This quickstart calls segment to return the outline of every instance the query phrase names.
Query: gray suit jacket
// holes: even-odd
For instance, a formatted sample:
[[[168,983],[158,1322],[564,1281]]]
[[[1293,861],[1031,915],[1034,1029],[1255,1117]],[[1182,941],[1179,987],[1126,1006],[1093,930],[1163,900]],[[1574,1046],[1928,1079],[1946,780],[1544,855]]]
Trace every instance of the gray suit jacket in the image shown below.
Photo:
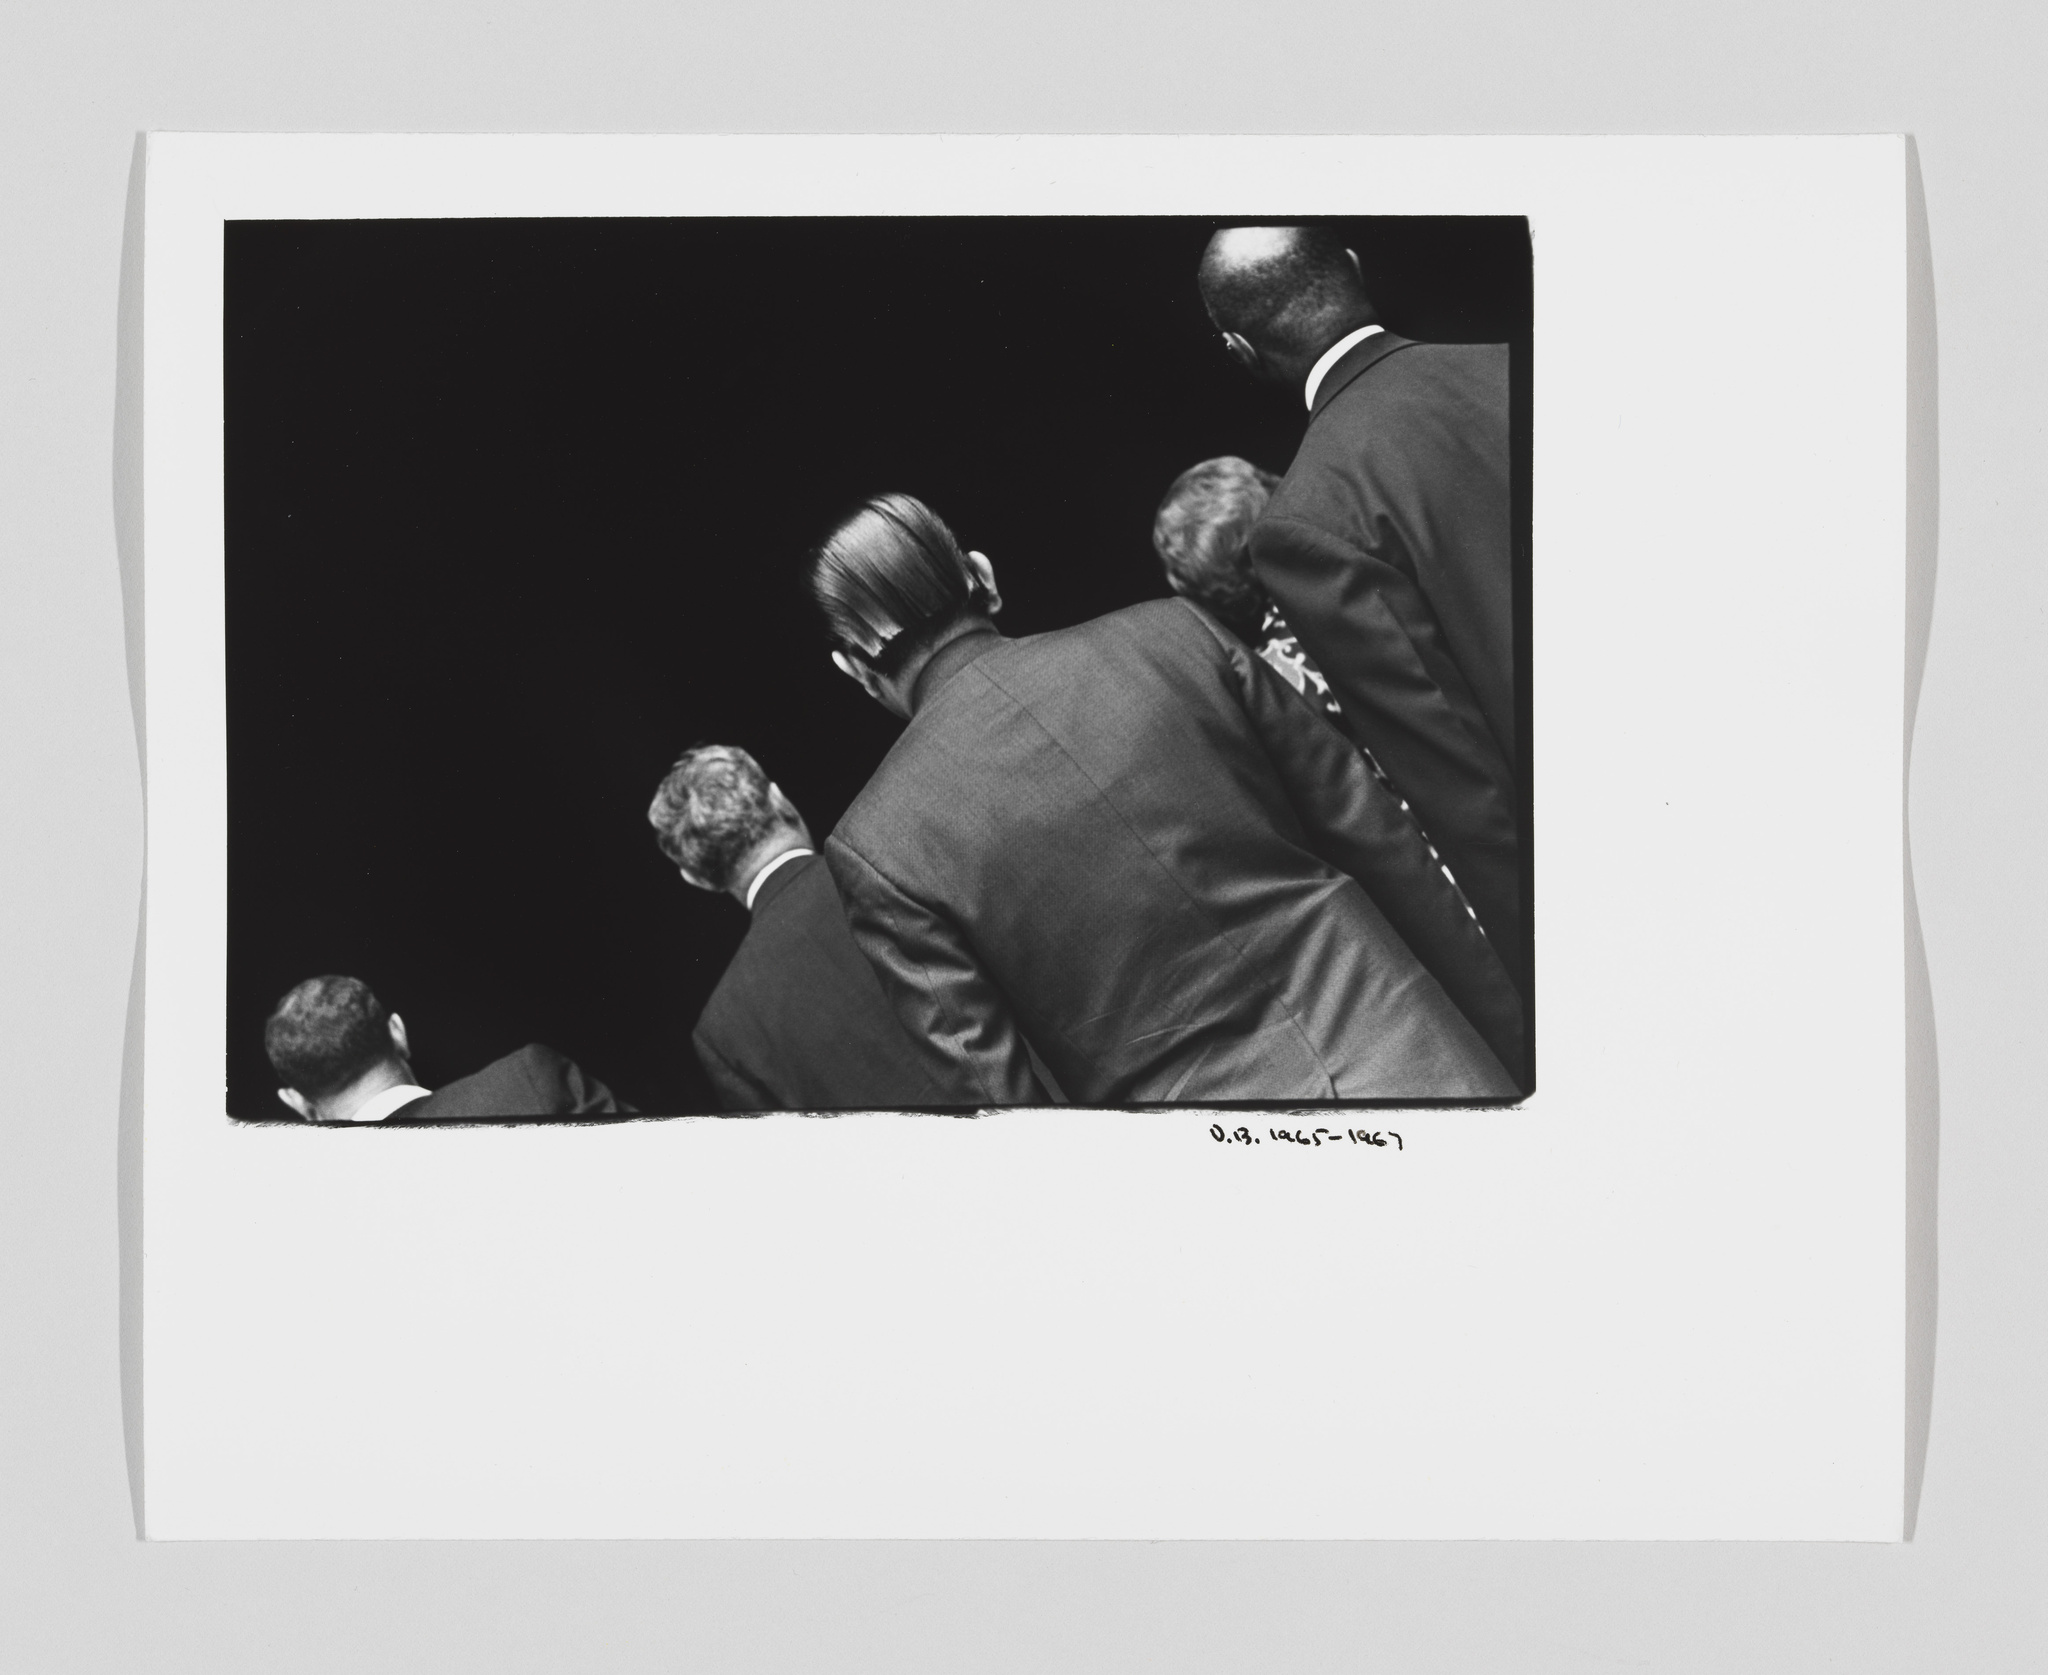
[[[977,1103],[1037,1103],[1048,1096],[1028,1061],[1027,1040],[1075,1103],[1511,1097],[1518,1091],[1502,1065],[1521,1063],[1520,1003],[1498,959],[1429,858],[1416,828],[1341,736],[1220,625],[1185,600],[1139,605],[1073,629],[1015,642],[985,630],[943,646],[917,684],[912,722],[826,845],[853,932],[936,1081]]]
[[[858,1109],[895,1109],[946,1103],[878,987],[874,971],[852,941],[828,865],[813,855],[787,863],[763,882],[753,906],[750,930],[699,1019],[692,1039],[701,1062],[727,1111]]]
[[[592,1119],[629,1113],[634,1109],[619,1102],[606,1086],[556,1050],[540,1044],[531,1044],[398,1109],[381,1126],[522,1119]]]

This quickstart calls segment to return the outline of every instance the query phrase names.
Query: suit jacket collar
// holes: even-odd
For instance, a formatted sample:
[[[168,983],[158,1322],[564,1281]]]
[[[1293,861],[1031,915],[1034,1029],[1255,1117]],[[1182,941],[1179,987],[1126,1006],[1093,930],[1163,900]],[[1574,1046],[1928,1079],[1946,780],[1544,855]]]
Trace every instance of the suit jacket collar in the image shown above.
[[[432,1091],[416,1084],[406,1083],[387,1088],[364,1103],[350,1121],[356,1123],[369,1123],[380,1122],[411,1108],[430,1097]]]
[[[757,920],[803,871],[819,862],[819,855],[814,854],[802,856],[779,867],[761,883],[750,911],[751,918]]]
[[[1310,425],[1325,411],[1336,395],[1379,361],[1400,349],[1412,346],[1414,341],[1385,330],[1362,341],[1343,356],[1324,377],[1309,418]]]
[[[911,692],[911,708],[914,716],[932,695],[969,664],[1004,642],[1006,637],[992,626],[975,628],[946,643],[930,659],[919,673]]]

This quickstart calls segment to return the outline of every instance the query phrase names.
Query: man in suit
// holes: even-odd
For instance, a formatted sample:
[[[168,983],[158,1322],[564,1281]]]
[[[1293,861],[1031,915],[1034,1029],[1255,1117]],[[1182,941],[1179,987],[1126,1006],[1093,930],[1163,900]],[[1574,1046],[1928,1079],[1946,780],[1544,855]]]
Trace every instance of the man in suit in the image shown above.
[[[280,1083],[279,1098],[306,1121],[321,1124],[411,1124],[503,1118],[571,1118],[631,1112],[608,1089],[555,1050],[534,1043],[434,1092],[416,1083],[407,1032],[401,1017],[387,1012],[369,987],[354,977],[331,975],[308,979],[283,996],[265,1023],[265,1048]]]
[[[1303,648],[1253,572],[1248,540],[1280,479],[1232,455],[1201,462],[1177,476],[1155,514],[1153,541],[1173,591],[1201,605],[1233,631],[1307,702],[1351,737],[1351,728],[1324,675]],[[1413,811],[1364,744],[1359,745],[1368,767],[1411,816]],[[1422,833],[1433,861],[1442,867],[1442,856]]]
[[[724,1109],[895,1109],[947,1103],[883,996],[872,968],[853,943],[836,887],[799,812],[747,752],[713,744],[687,751],[663,781],[647,814],[662,849],[690,885],[732,895],[750,914],[749,931],[694,1028],[693,1045]]]
[[[1001,604],[987,557],[962,553],[948,528],[918,500],[894,494],[868,501],[810,556],[805,579],[837,645],[834,663],[909,725],[826,845],[855,936],[935,1078],[960,1098],[994,1105],[1046,1102],[1032,1049],[1076,1103],[1512,1097],[1521,1054],[1519,1001],[1495,953],[1429,859],[1417,831],[1344,740],[1208,614],[1182,600],[1150,602],[1068,630],[1012,642],[991,621]]]
[[[1383,329],[1363,288],[1356,256],[1326,230],[1309,227],[1239,227],[1216,234],[1198,270],[1202,297],[1231,354],[1254,375],[1300,391],[1310,418],[1295,459],[1249,539],[1257,576],[1326,676],[1353,731],[1399,788],[1443,852],[1517,981],[1526,981],[1525,903],[1521,902],[1513,617],[1514,521],[1510,488],[1508,347],[1415,343]]]

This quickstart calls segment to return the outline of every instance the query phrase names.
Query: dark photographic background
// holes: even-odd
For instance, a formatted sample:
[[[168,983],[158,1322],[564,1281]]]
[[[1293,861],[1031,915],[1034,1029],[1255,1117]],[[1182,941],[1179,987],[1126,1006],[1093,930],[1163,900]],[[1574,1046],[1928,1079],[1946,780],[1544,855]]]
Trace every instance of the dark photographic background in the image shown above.
[[[226,233],[226,561],[229,788],[228,1111],[243,1119],[288,1119],[260,1045],[265,1013],[290,985],[323,971],[357,974],[408,1021],[421,1079],[438,1086],[532,1040],[556,1046],[644,1111],[707,1109],[689,1030],[746,928],[737,903],[686,887],[656,848],[643,812],[673,757],[698,741],[742,745],[784,786],[822,839],[890,745],[899,726],[837,672],[791,581],[795,561],[854,501],[885,488],[918,494],[996,565],[1011,634],[1051,630],[1166,592],[1148,541],[1153,508],[1180,469],[1226,452],[1284,471],[1304,422],[1298,393],[1251,385],[1231,364],[1201,312],[1193,271],[1215,221],[1137,219],[527,220],[230,223]],[[1389,329],[1428,340],[1512,342],[1526,393],[1531,303],[1528,230],[1521,218],[1392,218],[1341,223]]]

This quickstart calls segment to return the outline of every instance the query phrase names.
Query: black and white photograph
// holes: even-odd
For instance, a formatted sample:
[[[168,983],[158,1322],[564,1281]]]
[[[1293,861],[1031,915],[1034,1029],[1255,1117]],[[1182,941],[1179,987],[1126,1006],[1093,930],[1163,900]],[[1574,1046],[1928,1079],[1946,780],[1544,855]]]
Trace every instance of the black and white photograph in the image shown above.
[[[139,955],[148,1524],[153,1537],[1885,1537],[1900,1521],[1902,1094],[1897,708],[1907,540],[1901,149],[1890,141],[156,135],[148,143],[142,293],[148,884]],[[1721,310],[1751,352],[1694,328]]]
[[[1511,1106],[1536,1087],[1534,944],[1542,899],[1531,818],[1532,242],[1521,215],[764,217],[231,220],[223,227],[227,820],[227,1115],[239,1122],[392,1127],[730,1113],[1082,1108]]]
[[[9,1058],[0,1670],[237,1675],[1097,1675],[2014,1673],[2043,1665],[2048,1134],[2029,1075],[2048,979],[2039,870],[2048,794],[2026,741],[2048,712],[2040,291],[2048,8],[1505,5],[1221,12],[1112,7],[110,4],[26,5],[0,16],[11,259],[1,266],[8,610],[0,611]]]

